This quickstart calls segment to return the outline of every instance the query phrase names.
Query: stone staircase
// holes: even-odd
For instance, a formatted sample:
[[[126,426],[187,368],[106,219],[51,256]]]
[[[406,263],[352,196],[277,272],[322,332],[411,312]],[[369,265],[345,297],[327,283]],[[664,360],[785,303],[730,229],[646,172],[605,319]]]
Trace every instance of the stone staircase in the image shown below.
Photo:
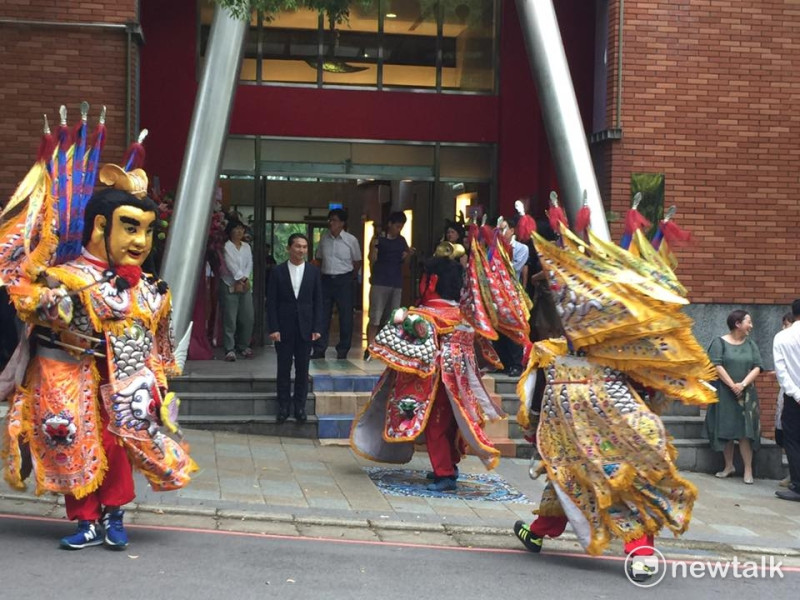
[[[193,373],[192,375],[175,378],[170,381],[170,390],[176,392],[181,401],[179,417],[182,427],[207,430],[230,431],[263,435],[277,435],[289,437],[316,438],[318,421],[315,409],[315,396],[311,385],[306,404],[308,420],[305,424],[298,424],[291,418],[283,424],[278,424],[276,420],[278,409],[276,380],[274,376],[229,377]]]
[[[677,465],[680,470],[708,473],[716,473],[724,467],[721,453],[712,450],[707,439],[703,438],[705,411],[699,407],[674,403],[661,417],[669,434],[673,437],[673,443],[678,452]],[[515,455],[519,458],[530,458],[532,446],[524,439],[516,418],[519,402],[516,393],[517,380],[501,375],[494,375],[496,392],[502,399],[502,406],[509,416],[508,423],[508,434],[515,446]],[[755,453],[753,469],[755,478],[780,479],[787,475],[781,449],[771,440],[762,437],[760,450]],[[741,459],[738,450],[734,453],[737,473],[742,474]]]

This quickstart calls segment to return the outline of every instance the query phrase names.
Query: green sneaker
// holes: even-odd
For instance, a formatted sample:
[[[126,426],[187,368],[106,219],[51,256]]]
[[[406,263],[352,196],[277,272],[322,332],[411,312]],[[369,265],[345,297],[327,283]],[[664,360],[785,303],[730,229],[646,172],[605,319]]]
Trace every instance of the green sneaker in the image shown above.
[[[535,535],[530,531],[529,526],[520,520],[514,524],[514,532],[517,537],[524,545],[528,550],[535,553],[539,553],[542,547],[543,538]]]

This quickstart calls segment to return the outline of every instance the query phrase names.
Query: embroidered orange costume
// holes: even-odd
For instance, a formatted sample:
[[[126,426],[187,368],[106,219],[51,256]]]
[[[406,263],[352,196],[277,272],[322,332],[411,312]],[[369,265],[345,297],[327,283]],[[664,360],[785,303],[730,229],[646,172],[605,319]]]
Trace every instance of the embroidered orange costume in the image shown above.
[[[2,452],[5,479],[15,488],[24,489],[24,479],[32,467],[36,493],[54,492],[65,494],[68,518],[85,522],[98,521],[104,506],[117,509],[135,498],[131,464],[144,473],[154,490],[170,490],[185,486],[196,467],[183,445],[164,431],[175,431],[176,401],[168,391],[167,378],[178,374],[170,331],[170,293],[164,283],[140,270],[151,248],[157,206],[145,196],[148,178],[140,168],[128,172],[112,164],[99,169],[100,180],[111,187],[93,194],[99,149],[103,135],[101,117],[100,134],[88,151],[79,125],[74,140],[60,139],[57,152],[46,138],[38,160],[0,216],[0,280],[7,288],[20,318],[28,324],[28,332],[8,368],[19,373],[5,423]],[[86,212],[85,228],[64,221],[82,221]],[[68,130],[58,135],[68,138]]]

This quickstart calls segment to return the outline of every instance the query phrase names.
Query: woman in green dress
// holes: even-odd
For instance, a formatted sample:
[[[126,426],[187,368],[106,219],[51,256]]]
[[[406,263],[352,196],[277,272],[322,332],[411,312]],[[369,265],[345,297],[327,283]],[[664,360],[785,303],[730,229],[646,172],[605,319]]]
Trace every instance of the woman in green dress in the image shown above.
[[[712,448],[723,453],[725,464],[724,469],[715,475],[719,478],[727,478],[736,472],[733,461],[734,451],[734,441],[738,440],[744,468],[744,483],[752,485],[752,453],[759,448],[760,430],[758,401],[754,382],[761,370],[761,357],[758,347],[749,337],[753,325],[751,315],[745,310],[733,310],[727,318],[729,333],[715,339],[709,347],[708,354],[719,375],[718,403],[709,407],[706,417],[706,429]]]

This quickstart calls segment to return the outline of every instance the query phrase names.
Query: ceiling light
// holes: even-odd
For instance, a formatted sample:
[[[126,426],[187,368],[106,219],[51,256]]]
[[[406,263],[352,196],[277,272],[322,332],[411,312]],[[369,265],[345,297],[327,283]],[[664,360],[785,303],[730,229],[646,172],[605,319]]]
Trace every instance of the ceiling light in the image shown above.
[[[392,18],[397,18],[397,15],[394,13],[390,12],[386,14],[386,18],[389,18],[394,19]]]

